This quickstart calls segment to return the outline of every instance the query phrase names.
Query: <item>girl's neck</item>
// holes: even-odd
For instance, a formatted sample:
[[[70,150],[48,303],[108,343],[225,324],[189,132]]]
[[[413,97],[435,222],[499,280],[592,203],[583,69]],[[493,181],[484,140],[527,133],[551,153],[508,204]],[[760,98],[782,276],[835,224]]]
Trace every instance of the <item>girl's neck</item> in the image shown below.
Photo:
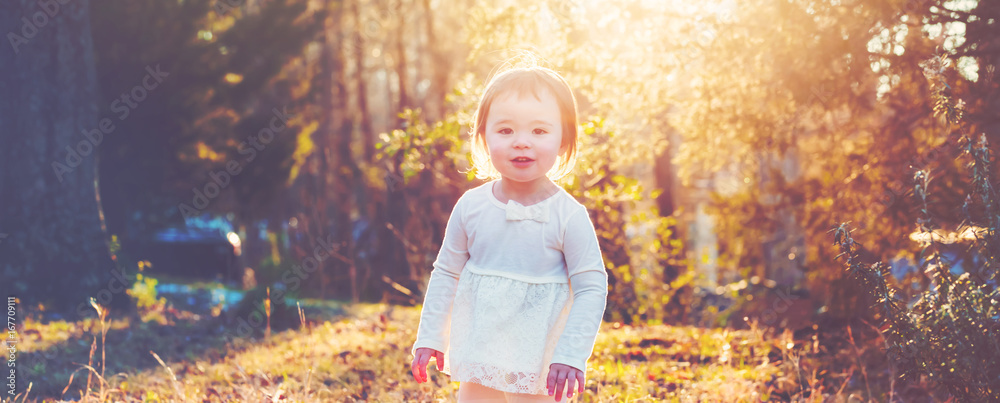
[[[493,186],[493,194],[501,203],[506,203],[511,199],[523,205],[527,206],[535,204],[540,202],[555,194],[560,189],[557,185],[547,178],[543,178],[529,182],[518,182],[503,178]]]

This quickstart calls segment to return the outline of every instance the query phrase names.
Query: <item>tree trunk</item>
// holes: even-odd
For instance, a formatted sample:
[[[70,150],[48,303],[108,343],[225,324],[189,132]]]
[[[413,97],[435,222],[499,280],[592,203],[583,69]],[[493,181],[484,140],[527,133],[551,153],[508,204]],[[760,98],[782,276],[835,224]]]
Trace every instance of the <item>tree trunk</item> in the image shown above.
[[[324,28],[324,37],[320,59],[319,86],[321,93],[322,116],[319,128],[314,135],[317,148],[313,156],[316,160],[317,168],[311,171],[316,186],[312,194],[313,200],[312,216],[310,221],[316,225],[309,225],[309,233],[310,245],[317,245],[324,236],[330,229],[327,213],[328,209],[326,201],[330,193],[328,189],[331,166],[329,158],[333,128],[333,122],[335,111],[334,104],[339,94],[334,93],[331,70],[337,56],[333,48],[334,44],[338,41],[339,19],[339,11],[327,18]],[[320,285],[320,298],[326,298],[326,285],[328,281],[326,270],[328,260],[319,262]],[[337,10],[341,7],[340,3],[328,3],[325,7],[332,7]],[[337,277],[339,273],[335,272],[333,276]]]
[[[363,293],[368,287],[372,273],[371,266],[371,246],[368,240],[372,239],[370,234],[373,214],[373,207],[369,195],[370,187],[356,161],[350,154],[353,174],[355,191],[355,203],[361,219],[367,227],[358,239],[351,238],[354,242],[352,252],[353,265],[356,269],[360,265],[363,270],[362,278],[355,286]],[[373,132],[367,96],[368,91],[365,74],[365,44],[364,36],[359,34],[354,44],[355,68],[355,76],[357,95],[357,112],[356,117],[359,127],[363,150],[362,163],[370,167],[374,161],[375,149],[375,137]],[[364,28],[358,6],[359,0],[352,0],[351,7],[357,33],[362,33]]]
[[[322,71],[328,75],[328,85],[323,94],[328,97],[325,103],[328,116],[327,124],[322,133],[325,137],[320,150],[331,164],[320,173],[333,185],[328,187],[329,191],[321,193],[321,197],[333,199],[333,206],[330,212],[334,229],[333,238],[340,258],[331,259],[337,277],[346,272],[349,282],[336,282],[335,292],[339,297],[349,293],[353,302],[359,302],[358,274],[352,258],[353,246],[351,213],[353,209],[352,194],[357,190],[353,185],[360,173],[351,153],[352,127],[349,115],[347,100],[349,93],[346,85],[342,27],[344,18],[344,3],[333,4],[332,22],[326,37],[324,61],[329,68]]]
[[[430,0],[421,0],[425,18],[424,23],[425,34],[427,39],[426,48],[430,59],[431,79],[430,86],[424,103],[425,107],[423,117],[427,122],[436,122],[444,116],[444,104],[447,91],[448,79],[452,63],[449,63],[436,36],[434,26],[434,13],[430,4]]]
[[[375,150],[374,136],[368,104],[367,95],[367,85],[364,74],[365,70],[364,64],[365,44],[364,29],[358,5],[358,0],[354,0],[351,7],[356,29],[359,34],[356,36],[356,40],[353,44],[355,52],[355,79],[357,83],[357,90],[358,116],[363,145],[365,162],[369,164],[373,163]]]
[[[96,73],[89,19],[89,2],[85,0],[64,3],[55,1],[45,4],[30,0],[17,0],[0,6],[0,26],[12,28],[0,52],[0,140],[0,234],[0,266],[4,279],[4,294],[17,296],[26,305],[46,304],[47,309],[82,315],[92,314],[87,297],[93,297],[103,305],[124,306],[128,299],[124,292],[129,286],[114,271],[113,256],[109,253],[98,191],[97,152],[105,136],[113,135],[115,119],[98,117]]]
[[[398,25],[396,27],[395,36],[396,54],[394,59],[398,85],[399,99],[397,113],[401,113],[407,108],[411,107],[411,103],[409,91],[408,69],[406,57],[406,44],[404,38],[404,31],[407,27],[403,4],[403,0],[397,0],[396,5],[396,13]]]

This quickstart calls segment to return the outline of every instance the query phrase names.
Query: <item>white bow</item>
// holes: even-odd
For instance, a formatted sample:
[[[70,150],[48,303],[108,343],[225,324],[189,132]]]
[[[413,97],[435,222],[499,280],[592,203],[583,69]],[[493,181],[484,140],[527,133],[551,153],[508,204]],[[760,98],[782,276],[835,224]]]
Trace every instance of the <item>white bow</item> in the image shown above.
[[[543,223],[548,221],[549,211],[547,203],[537,203],[530,206],[525,206],[513,200],[509,200],[506,206],[506,220],[512,221],[523,220],[532,220]]]

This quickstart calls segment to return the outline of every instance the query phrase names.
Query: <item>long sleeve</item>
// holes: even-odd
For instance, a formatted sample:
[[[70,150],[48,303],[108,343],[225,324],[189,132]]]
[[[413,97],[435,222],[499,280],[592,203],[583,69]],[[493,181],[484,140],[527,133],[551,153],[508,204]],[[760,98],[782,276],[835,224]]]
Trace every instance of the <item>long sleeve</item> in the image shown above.
[[[438,255],[433,264],[433,268],[426,291],[419,324],[416,340],[410,353],[414,353],[417,348],[425,347],[444,352],[448,344],[449,339],[452,304],[456,291],[460,274],[469,258],[468,247],[468,238],[464,223],[463,205],[461,197],[450,215],[446,228],[444,239]]]
[[[601,324],[606,306],[608,280],[595,231],[588,214],[584,208],[570,216],[564,236],[563,250],[573,295],[573,302],[563,332],[558,341],[551,362],[565,364],[586,372],[586,363],[592,353],[597,334]]]

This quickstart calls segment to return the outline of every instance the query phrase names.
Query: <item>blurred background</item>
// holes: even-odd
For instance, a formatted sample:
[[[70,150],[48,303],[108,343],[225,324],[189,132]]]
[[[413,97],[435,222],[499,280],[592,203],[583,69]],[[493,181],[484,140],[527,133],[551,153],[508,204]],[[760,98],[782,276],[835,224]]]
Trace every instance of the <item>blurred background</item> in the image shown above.
[[[994,71],[1000,59],[1000,2],[943,0],[539,1],[342,0],[16,1],[0,4],[0,28],[8,32],[0,56],[0,260],[3,293],[47,317],[72,319],[93,313],[87,301],[125,309],[142,295],[176,295],[160,308],[236,303],[248,292],[269,292],[295,300],[419,304],[453,204],[464,191],[480,184],[469,170],[469,124],[488,77],[504,65],[535,63],[560,71],[576,91],[582,134],[577,168],[559,183],[590,209],[612,282],[605,320],[627,324],[660,323],[742,327],[748,315],[774,327],[830,326],[859,317],[882,318],[866,309],[875,301],[846,269],[832,229],[849,222],[859,258],[885,262],[881,272],[905,305],[935,286],[927,270],[926,247],[932,243],[955,275],[996,271],[995,249],[973,248],[979,234],[997,235],[988,218],[997,205],[978,201],[979,175],[998,170],[987,145],[985,163],[973,167],[960,151],[1000,141],[1000,93]]]
[[[460,193],[479,184],[468,170],[468,127],[480,92],[500,64],[537,63],[561,71],[575,88],[583,131],[580,162],[563,185],[589,207],[598,229],[613,288],[608,320],[688,320],[694,297],[722,308],[752,301],[756,289],[782,287],[809,299],[808,310],[849,314],[858,302],[838,261],[830,228],[849,221],[868,252],[890,262],[898,280],[920,282],[917,267],[912,176],[918,168],[933,172],[933,208],[942,229],[956,231],[963,179],[949,125],[933,113],[932,86],[921,63],[947,57],[941,70],[955,99],[962,99],[967,130],[997,142],[997,84],[993,77],[998,55],[997,4],[973,1],[724,1],[699,3],[656,1],[439,2],[435,1],[191,1],[140,3],[107,0],[78,5],[18,3],[5,6],[3,25],[11,30],[0,71],[4,72],[2,214],[4,291],[52,308],[75,307],[110,281],[112,267],[134,277],[141,263],[153,273],[216,280],[230,286],[284,283],[291,295],[358,301],[419,302],[451,208]],[[330,253],[295,272],[323,244]]]

